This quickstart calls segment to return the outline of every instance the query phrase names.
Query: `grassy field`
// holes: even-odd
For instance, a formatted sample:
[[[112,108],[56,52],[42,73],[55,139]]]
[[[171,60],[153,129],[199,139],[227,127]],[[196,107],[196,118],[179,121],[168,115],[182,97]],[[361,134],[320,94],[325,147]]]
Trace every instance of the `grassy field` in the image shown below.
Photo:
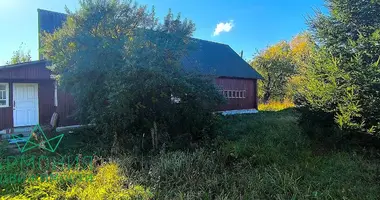
[[[138,198],[147,199],[153,195],[155,199],[380,199],[380,186],[378,182],[380,177],[379,162],[377,158],[365,156],[358,152],[349,152],[323,148],[310,141],[297,125],[298,114],[292,109],[277,112],[262,112],[252,115],[230,116],[223,119],[224,124],[220,131],[219,137],[211,144],[201,146],[192,150],[184,151],[167,151],[163,150],[159,153],[141,157],[125,154],[114,157],[112,162],[118,165],[117,171],[122,174],[123,181],[116,183],[117,192],[122,193],[130,192],[125,187],[138,186],[141,194]],[[18,193],[24,193],[29,186],[26,183],[25,188],[6,192],[9,197],[14,196]],[[74,184],[69,187],[65,186],[61,191],[66,194],[68,189],[79,187]],[[43,194],[50,194],[48,189],[42,189]],[[96,196],[96,189],[90,196]],[[62,184],[56,184],[55,188],[59,188]],[[74,148],[66,143],[66,147]],[[75,150],[80,151],[78,145]]]
[[[379,173],[379,160],[368,160],[358,153],[340,152],[336,150],[322,151],[306,138],[297,125],[297,115],[292,109],[279,112],[262,112],[256,115],[231,116],[225,119],[223,134],[215,148],[202,148],[192,152],[173,152],[163,153],[153,158],[151,166],[147,169],[140,171],[128,170],[128,164],[124,164],[131,179],[152,189],[158,199],[378,199],[380,195],[380,187],[378,183]]]

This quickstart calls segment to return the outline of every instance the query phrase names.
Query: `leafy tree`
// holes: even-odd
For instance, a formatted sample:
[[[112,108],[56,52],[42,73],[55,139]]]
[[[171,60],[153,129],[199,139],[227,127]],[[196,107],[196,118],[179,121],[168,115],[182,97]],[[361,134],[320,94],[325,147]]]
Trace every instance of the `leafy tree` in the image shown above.
[[[250,64],[259,70],[265,77],[264,81],[259,83],[260,90],[259,91],[259,96],[264,102],[268,102],[271,99],[279,100],[288,99],[293,100],[298,95],[297,91],[301,85],[301,81],[304,76],[306,67],[308,64],[310,56],[315,44],[310,33],[308,31],[297,35],[288,42],[284,41],[269,47],[258,54]]]
[[[316,116],[319,118],[325,118],[324,123],[330,124],[335,122],[345,133],[357,132],[378,134],[380,130],[380,87],[380,14],[380,2],[371,0],[358,1],[354,0],[328,0],[327,5],[330,12],[328,16],[318,12],[316,17],[310,20],[310,26],[314,37],[318,46],[314,52],[307,71],[304,83],[304,87],[301,91],[301,104],[305,109],[304,116],[309,120]],[[311,113],[319,113],[317,116]]]
[[[207,138],[207,133],[211,133],[214,124],[212,111],[223,101],[223,97],[219,94],[210,78],[184,71],[180,61],[194,45],[191,36],[195,28],[194,24],[186,19],[182,21],[180,15],[174,17],[170,10],[163,23],[159,23],[155,16],[154,8],[150,11],[144,6],[140,6],[136,3],[105,0],[82,0],[80,4],[80,9],[76,12],[68,11],[68,19],[62,28],[51,35],[45,33],[43,53],[46,57],[53,62],[52,69],[59,77],[59,81],[65,89],[72,93],[78,106],[78,117],[82,123],[95,123],[105,139],[113,139],[115,147],[129,147],[140,150],[145,150],[174,142],[182,142],[181,146],[185,146],[192,141]]]
[[[296,68],[292,61],[291,54],[291,48],[287,42],[284,41],[269,47],[261,52],[255,57],[251,63],[258,71],[264,78],[263,82],[259,82],[259,96],[265,104],[271,99],[281,100],[285,98],[287,84],[291,76],[296,73]]]
[[[296,66],[298,74],[304,72],[308,62],[309,62],[311,54],[315,45],[311,34],[308,32],[304,32],[299,34],[298,34],[294,37],[292,39],[289,43],[291,53],[292,61]]]
[[[26,52],[24,50],[22,47],[23,44],[21,44],[18,50],[13,52],[13,56],[12,56],[10,61],[6,62],[6,64],[16,64],[26,62],[30,62],[31,60],[30,50]]]
[[[304,80],[307,67],[311,57],[312,57],[312,53],[315,47],[315,43],[310,33],[309,32],[305,32],[297,35],[289,42],[291,58],[292,62],[296,69],[296,73],[290,77],[287,88],[286,93],[287,98],[295,100],[297,99],[299,95],[298,92],[302,86]]]

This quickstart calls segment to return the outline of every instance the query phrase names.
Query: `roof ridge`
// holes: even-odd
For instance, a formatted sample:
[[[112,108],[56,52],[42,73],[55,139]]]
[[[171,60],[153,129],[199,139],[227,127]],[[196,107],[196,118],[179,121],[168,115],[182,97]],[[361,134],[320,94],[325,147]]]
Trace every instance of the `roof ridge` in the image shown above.
[[[194,50],[188,53],[187,57],[181,61],[185,68],[191,69],[198,68],[200,72],[207,74],[215,74],[219,76],[234,77],[246,78],[261,79],[261,75],[251,66],[243,59],[239,55],[230,45],[198,38],[190,37],[189,38],[190,41],[195,43],[201,48],[192,49],[191,45],[188,50]],[[60,14],[53,11],[47,11],[40,9],[39,14],[43,15],[41,18],[41,22],[38,26],[43,30],[52,32],[59,27],[63,20]],[[56,18],[52,18],[55,13],[60,17]]]
[[[47,10],[39,8],[37,8],[37,12],[43,11],[44,12],[48,12],[58,14],[64,15],[68,15],[68,14],[55,11]]]
[[[191,37],[192,39],[199,40],[206,42],[213,43],[221,45],[230,46],[227,44],[221,43],[213,41],[203,39]]]
[[[202,41],[216,44],[221,45],[229,46],[230,47],[228,44],[221,43],[213,41],[202,39],[193,37],[189,37],[195,40],[199,40]],[[66,15],[67,17],[67,14],[59,12],[48,10],[37,8],[38,13],[40,11],[53,13],[57,14]]]
[[[45,60],[36,60],[32,61],[25,62],[13,64],[8,64],[0,66],[0,69],[15,67],[20,66],[32,64],[42,63],[44,62],[48,62]]]

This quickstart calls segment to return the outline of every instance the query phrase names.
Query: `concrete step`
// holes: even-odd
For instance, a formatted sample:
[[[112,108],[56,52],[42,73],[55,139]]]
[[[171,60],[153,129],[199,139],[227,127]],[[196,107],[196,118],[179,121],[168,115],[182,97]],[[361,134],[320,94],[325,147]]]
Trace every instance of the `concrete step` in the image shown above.
[[[14,128],[0,131],[0,137],[3,139],[9,139],[13,137],[11,136],[17,136],[22,135],[22,137],[26,137],[30,136],[31,132],[33,128],[34,127],[16,127],[18,128]]]
[[[18,133],[6,134],[2,134],[0,135],[1,139],[11,139],[15,137],[28,137],[32,134],[29,132],[25,132],[23,133]]]
[[[33,128],[33,126],[27,126],[25,127],[18,127],[12,128],[1,130],[0,129],[0,134],[6,134],[15,133],[30,132]]]

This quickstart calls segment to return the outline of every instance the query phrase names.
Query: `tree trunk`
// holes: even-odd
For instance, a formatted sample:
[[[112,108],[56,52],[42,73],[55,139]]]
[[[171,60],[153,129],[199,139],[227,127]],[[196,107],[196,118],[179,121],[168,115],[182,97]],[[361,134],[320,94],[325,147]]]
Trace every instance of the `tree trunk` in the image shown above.
[[[155,151],[158,147],[158,136],[157,131],[158,133],[157,126],[156,122],[153,122],[153,128],[151,128],[152,145],[152,146]]]
[[[271,77],[272,76],[268,75],[267,82],[265,87],[265,91],[263,99],[264,103],[265,104],[269,103],[269,102],[271,95],[271,86],[270,88],[271,81]]]
[[[111,149],[111,153],[115,155],[118,155],[120,152],[120,148],[118,138],[119,140],[117,132],[115,130],[114,134],[113,143]]]
[[[268,104],[270,99],[271,93],[268,91],[267,90],[264,94],[263,100],[264,102],[264,104]]]

